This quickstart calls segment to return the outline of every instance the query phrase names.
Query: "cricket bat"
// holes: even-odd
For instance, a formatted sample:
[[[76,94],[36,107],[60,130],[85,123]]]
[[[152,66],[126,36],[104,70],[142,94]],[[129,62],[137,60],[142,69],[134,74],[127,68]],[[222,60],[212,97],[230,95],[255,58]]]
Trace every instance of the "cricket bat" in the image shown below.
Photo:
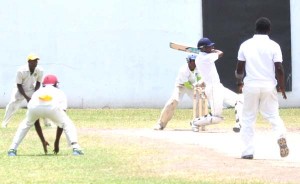
[[[178,50],[191,53],[199,54],[200,50],[197,48],[188,46],[181,44],[170,42],[169,47],[170,45],[170,48],[177,50]]]

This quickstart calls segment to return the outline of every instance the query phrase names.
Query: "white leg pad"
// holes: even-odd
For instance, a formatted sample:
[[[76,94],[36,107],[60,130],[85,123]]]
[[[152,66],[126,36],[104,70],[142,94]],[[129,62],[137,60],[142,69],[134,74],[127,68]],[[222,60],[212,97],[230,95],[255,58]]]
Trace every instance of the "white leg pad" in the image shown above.
[[[202,126],[214,124],[217,124],[224,120],[224,118],[222,117],[217,116],[213,116],[207,115],[209,116],[204,116],[199,118],[195,118],[193,121],[193,125],[198,126]]]

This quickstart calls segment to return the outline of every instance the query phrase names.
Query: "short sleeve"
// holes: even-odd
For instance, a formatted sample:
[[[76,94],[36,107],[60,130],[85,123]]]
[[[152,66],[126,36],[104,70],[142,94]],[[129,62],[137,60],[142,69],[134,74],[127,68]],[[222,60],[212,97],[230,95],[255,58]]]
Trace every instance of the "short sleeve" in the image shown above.
[[[276,43],[274,50],[273,62],[282,62],[283,58],[282,60],[282,54],[280,46],[277,44]]]
[[[189,80],[189,78],[188,80],[189,74],[187,72],[187,67],[189,66],[185,65],[181,67],[178,72],[176,82],[179,84],[183,84]]]
[[[22,84],[23,82],[23,76],[21,71],[18,71],[17,73],[16,80],[16,84]]]
[[[243,45],[241,45],[238,52],[238,57],[236,58],[240,61],[246,61],[246,59],[244,55],[243,49]]]

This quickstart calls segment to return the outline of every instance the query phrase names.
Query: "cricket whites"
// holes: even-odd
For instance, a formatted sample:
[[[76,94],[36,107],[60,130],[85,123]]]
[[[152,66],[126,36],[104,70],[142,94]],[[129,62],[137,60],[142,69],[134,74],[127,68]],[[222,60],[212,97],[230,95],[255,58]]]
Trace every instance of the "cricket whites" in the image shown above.
[[[204,116],[208,114],[208,101],[204,91],[204,88],[199,86],[194,88],[193,103],[193,119],[198,118],[202,116]],[[201,126],[201,130],[204,131],[205,131],[205,126]]]

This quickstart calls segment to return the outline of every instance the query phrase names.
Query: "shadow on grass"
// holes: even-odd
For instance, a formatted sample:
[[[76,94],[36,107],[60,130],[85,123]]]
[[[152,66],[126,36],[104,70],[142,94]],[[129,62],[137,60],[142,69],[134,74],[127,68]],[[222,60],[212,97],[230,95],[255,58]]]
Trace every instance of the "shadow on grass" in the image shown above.
[[[201,130],[198,132],[194,132],[195,133],[228,133],[228,131],[224,130],[207,130],[203,131]],[[164,131],[182,131],[193,132],[193,131],[190,129],[175,129],[171,130],[173,129],[169,129]]]
[[[7,156],[10,157],[53,157],[68,156],[73,156],[70,154],[46,154],[48,155],[42,154],[28,154],[30,155],[26,154],[27,155],[23,154],[19,154],[16,156]]]

